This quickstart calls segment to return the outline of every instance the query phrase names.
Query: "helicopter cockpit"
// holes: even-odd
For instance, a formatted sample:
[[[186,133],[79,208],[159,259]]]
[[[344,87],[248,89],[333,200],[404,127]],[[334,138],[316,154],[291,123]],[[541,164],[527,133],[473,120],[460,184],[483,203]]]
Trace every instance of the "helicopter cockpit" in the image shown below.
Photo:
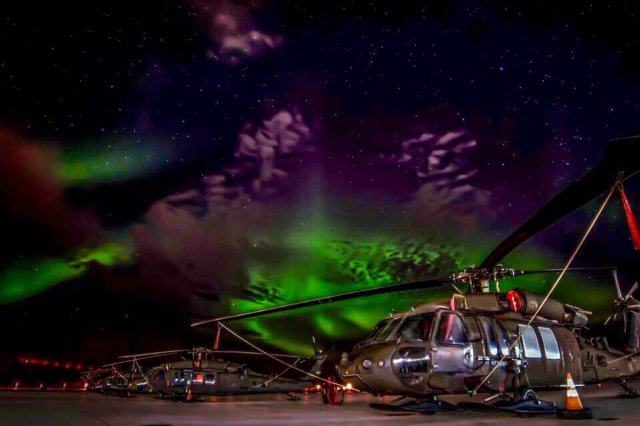
[[[388,341],[406,340],[429,341],[436,317],[436,312],[428,312],[389,318],[378,323],[371,334],[356,346],[361,347],[375,343],[380,343]],[[437,340],[443,343],[458,343],[466,339],[464,325],[458,316],[452,316],[445,321],[441,321],[436,334]]]

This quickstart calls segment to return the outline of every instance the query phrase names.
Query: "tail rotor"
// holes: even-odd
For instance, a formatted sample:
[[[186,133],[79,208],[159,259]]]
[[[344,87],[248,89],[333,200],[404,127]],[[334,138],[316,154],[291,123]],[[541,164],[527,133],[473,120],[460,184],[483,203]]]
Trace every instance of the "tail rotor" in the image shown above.
[[[616,296],[614,303],[613,311],[604,323],[607,328],[608,335],[616,340],[620,344],[620,348],[628,352],[636,352],[640,347],[640,301],[632,296],[639,289],[639,283],[636,281],[626,294],[622,293],[617,271],[613,270],[613,277],[616,290]],[[621,316],[622,324],[618,322]]]
[[[616,290],[616,298],[614,301],[614,308],[612,313],[606,320],[604,324],[607,325],[611,322],[615,322],[620,314],[622,316],[624,328],[626,331],[628,324],[628,314],[630,309],[634,311],[640,308],[640,302],[632,296],[634,295],[639,286],[638,282],[635,282],[631,289],[624,295],[622,293],[618,276],[617,270],[613,270],[612,274]]]

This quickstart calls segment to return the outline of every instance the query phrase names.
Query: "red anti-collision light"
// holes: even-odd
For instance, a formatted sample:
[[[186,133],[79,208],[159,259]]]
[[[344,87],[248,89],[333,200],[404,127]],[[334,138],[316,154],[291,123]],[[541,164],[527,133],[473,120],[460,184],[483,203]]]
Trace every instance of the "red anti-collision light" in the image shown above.
[[[521,312],[523,308],[523,302],[521,294],[515,290],[509,290],[506,294],[507,301],[509,302],[509,308],[515,312]]]

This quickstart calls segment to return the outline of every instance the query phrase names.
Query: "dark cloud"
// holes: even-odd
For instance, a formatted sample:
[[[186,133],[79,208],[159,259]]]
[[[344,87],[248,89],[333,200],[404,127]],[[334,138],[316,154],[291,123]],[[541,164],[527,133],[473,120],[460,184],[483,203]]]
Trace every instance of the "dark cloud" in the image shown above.
[[[41,143],[29,142],[10,133],[0,130],[0,203],[2,207],[2,232],[5,237],[3,247],[4,255],[21,255],[64,254],[69,250],[85,244],[95,244],[99,238],[100,232],[94,215],[89,211],[71,206],[65,198],[64,187],[57,172],[57,153],[53,145]]]
[[[264,8],[264,2],[258,1],[249,2],[226,0],[189,0],[188,3],[195,6],[197,18],[205,28],[215,45],[206,51],[206,57],[211,60],[219,61],[227,65],[237,65],[247,60],[261,56],[280,47],[283,42],[283,36],[264,33],[257,27],[254,18],[255,12]]]

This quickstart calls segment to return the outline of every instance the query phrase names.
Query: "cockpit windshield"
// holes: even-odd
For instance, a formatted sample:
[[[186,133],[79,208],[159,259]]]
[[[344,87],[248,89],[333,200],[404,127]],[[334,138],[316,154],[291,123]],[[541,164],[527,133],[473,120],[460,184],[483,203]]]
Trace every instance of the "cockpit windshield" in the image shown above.
[[[403,318],[396,318],[394,319],[388,319],[384,320],[377,324],[373,331],[362,343],[381,342],[386,341],[395,330],[402,319]]]
[[[406,317],[404,321],[398,330],[397,335],[404,340],[420,340],[427,341],[433,324],[433,314],[421,314]]]
[[[400,337],[404,340],[422,340],[426,341],[429,337],[433,322],[433,314],[423,314],[391,319],[387,319],[377,324],[373,331],[361,344],[366,344],[376,342],[383,342],[392,339],[394,340]]]

